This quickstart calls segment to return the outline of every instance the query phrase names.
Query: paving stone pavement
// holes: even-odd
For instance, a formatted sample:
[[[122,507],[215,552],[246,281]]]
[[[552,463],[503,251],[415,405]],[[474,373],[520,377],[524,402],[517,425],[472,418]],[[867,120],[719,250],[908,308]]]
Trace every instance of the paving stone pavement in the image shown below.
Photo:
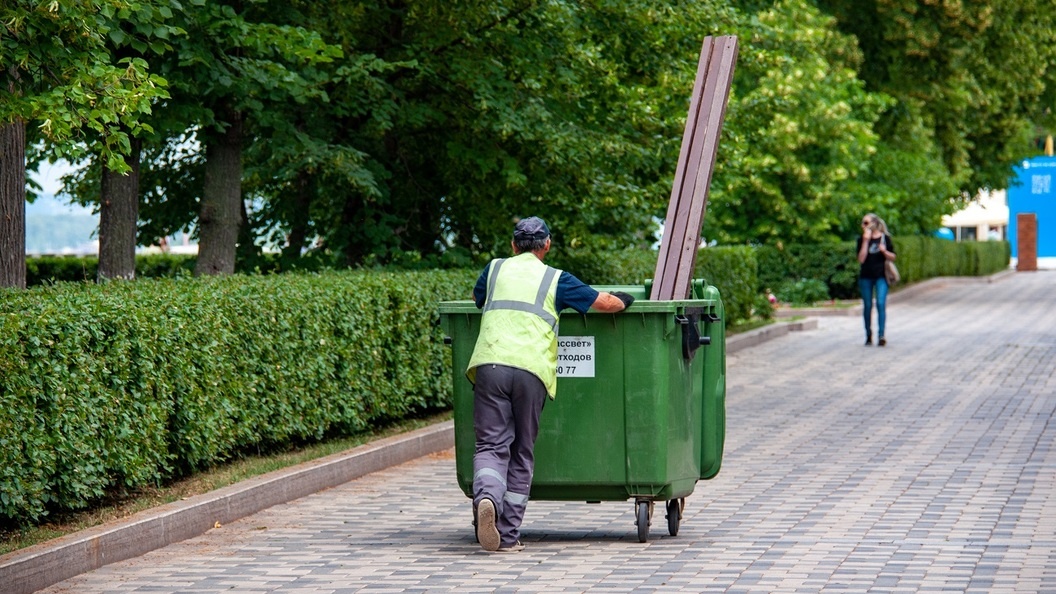
[[[470,524],[470,503],[456,486],[452,451],[419,459],[265,511],[168,547],[61,582],[42,593],[196,593],[211,592],[316,594],[374,592],[1056,592],[1056,423],[1052,422],[1056,399],[1056,272],[1017,273],[991,284],[945,286],[888,306],[888,347],[863,347],[860,317],[824,317],[817,330],[795,333],[728,355],[727,448],[719,476],[696,486],[677,537],[668,536],[659,507],[648,544],[637,542],[632,503],[531,502],[522,537],[528,549],[518,554],[487,554],[475,545]]]

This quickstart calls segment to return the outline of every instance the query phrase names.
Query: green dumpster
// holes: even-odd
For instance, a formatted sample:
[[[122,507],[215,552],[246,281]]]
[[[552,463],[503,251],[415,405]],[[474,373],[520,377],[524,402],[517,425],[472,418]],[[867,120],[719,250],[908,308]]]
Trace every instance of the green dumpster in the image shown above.
[[[676,536],[687,496],[691,494],[698,480],[713,478],[720,469],[725,431],[725,341],[723,305],[717,289],[697,279],[688,300],[648,301],[649,286],[595,286],[600,291],[625,291],[637,299],[627,311],[616,314],[568,312],[560,316],[557,399],[546,404],[535,449],[535,466],[531,494],[534,500],[634,501],[639,541],[646,542],[655,502],[665,502],[669,534]],[[480,329],[481,313],[470,300],[440,303],[441,324],[452,348],[456,470],[459,487],[471,498],[475,439],[473,424],[473,387],[464,374]]]

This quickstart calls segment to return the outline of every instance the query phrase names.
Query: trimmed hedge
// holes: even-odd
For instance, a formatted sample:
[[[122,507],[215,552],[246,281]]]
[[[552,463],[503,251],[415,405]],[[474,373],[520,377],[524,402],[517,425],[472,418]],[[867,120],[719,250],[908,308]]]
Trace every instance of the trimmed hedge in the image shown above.
[[[897,263],[903,282],[913,282],[940,276],[977,276],[993,274],[1009,268],[1011,247],[1007,241],[965,242],[955,242],[925,237],[895,238],[899,256]]]
[[[419,273],[348,272],[126,282],[63,284],[26,291],[0,291],[0,517],[14,524],[37,520],[50,509],[79,509],[112,491],[158,483],[251,451],[356,432],[424,410],[449,406],[450,358],[438,326],[437,301],[465,297],[475,278],[475,271]]]
[[[702,278],[719,289],[729,323],[748,319],[751,315],[753,306],[758,300],[757,262],[754,249],[746,246],[712,247],[698,250],[694,278]],[[653,277],[659,253],[653,250],[628,249],[619,251],[598,253],[585,250],[572,250],[554,254],[551,264],[570,272],[588,284],[598,285],[615,284],[640,284]]]
[[[855,241],[818,245],[789,245],[782,248],[771,246],[761,246],[757,248],[759,287],[763,290],[811,279],[825,281],[831,298],[845,299],[858,297],[857,278],[859,267],[855,252]],[[896,262],[902,279],[901,284],[911,283],[942,276],[982,276],[996,273],[1008,268],[1010,261],[1010,245],[1006,242],[956,242],[928,237],[894,237],[898,257]]]
[[[94,282],[97,276],[98,256],[39,256],[26,258],[28,287],[57,282]],[[268,253],[238,259],[235,272],[268,274],[298,271],[313,272],[337,268],[335,260],[323,254],[311,253],[296,259],[289,259],[280,254]],[[168,254],[136,254],[136,278],[171,278],[193,275],[196,262],[196,255]]]
[[[352,433],[421,411],[450,406],[450,357],[438,326],[437,301],[468,297],[479,270],[412,272],[337,272],[194,278],[187,275],[189,258],[158,256],[143,259],[174,278],[105,283],[60,283],[24,291],[0,290],[0,523],[30,523],[52,510],[83,508],[111,492],[162,482],[251,451]],[[719,287],[730,323],[747,319],[765,289],[786,280],[825,279],[831,291],[853,291],[857,267],[851,242],[824,246],[789,246],[785,248],[713,247],[699,251],[695,276]],[[1010,258],[1006,242],[957,243],[912,237],[896,239],[900,270],[906,283],[936,276],[986,275],[1006,269]],[[586,252],[569,252],[553,262],[592,284],[636,284],[653,275],[656,251],[629,250],[597,256]],[[57,265],[94,279],[86,259],[64,259]]]
[[[59,282],[95,282],[98,270],[98,256],[39,256],[26,258],[27,279],[27,287]],[[136,278],[170,278],[193,274],[196,260],[195,256],[163,254],[145,254],[136,256]]]

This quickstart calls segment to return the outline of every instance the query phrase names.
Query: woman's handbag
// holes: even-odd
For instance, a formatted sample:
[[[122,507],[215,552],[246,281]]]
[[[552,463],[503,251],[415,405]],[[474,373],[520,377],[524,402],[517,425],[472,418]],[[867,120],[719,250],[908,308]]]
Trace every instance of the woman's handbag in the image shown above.
[[[900,281],[900,275],[895,263],[889,260],[885,260],[885,276],[889,285],[894,285]]]
[[[894,262],[885,258],[884,263],[884,269],[885,277],[889,285],[894,285],[900,281],[900,274]],[[881,242],[884,246],[886,251],[886,243],[883,235],[881,238]]]

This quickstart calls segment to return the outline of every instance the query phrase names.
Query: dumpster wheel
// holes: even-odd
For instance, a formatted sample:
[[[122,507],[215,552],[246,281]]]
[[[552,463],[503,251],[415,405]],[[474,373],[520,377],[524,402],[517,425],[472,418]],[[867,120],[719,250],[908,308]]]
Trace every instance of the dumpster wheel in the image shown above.
[[[680,498],[667,501],[667,511],[668,531],[671,536],[677,536],[679,530],[680,522],[685,504],[685,498]]]
[[[636,500],[637,517],[636,522],[639,542],[644,543],[648,540],[650,521],[652,513],[653,504],[652,500]]]

